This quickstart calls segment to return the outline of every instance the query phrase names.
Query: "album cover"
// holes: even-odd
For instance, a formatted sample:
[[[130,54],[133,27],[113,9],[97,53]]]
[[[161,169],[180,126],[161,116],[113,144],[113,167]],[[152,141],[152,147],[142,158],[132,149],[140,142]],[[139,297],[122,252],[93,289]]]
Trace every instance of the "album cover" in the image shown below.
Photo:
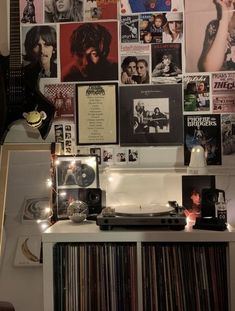
[[[66,23],[60,24],[60,57],[61,81],[66,82],[103,81],[107,81],[118,80],[118,61],[119,57],[118,44],[118,25],[117,21],[102,21],[104,20],[87,23]],[[83,65],[82,70],[79,70],[77,64],[77,58],[79,53],[89,45],[89,36],[85,35],[89,33],[93,40],[95,39],[98,54],[103,55],[96,64],[90,61],[91,55],[87,55],[88,62]],[[78,35],[80,39],[78,43],[75,39]],[[77,43],[72,44],[71,37]]]
[[[235,111],[235,74],[234,72],[226,73],[222,72],[224,73],[213,73],[212,76],[212,92],[213,112],[216,113],[234,113]]]
[[[181,43],[162,43],[158,44],[151,44],[152,54],[152,84],[171,84],[178,83],[182,82],[182,68],[181,47]]]
[[[80,155],[78,156],[57,156],[56,175],[56,185],[57,189],[77,188],[94,188],[99,187],[98,163],[97,155]]]
[[[222,165],[221,152],[221,124],[220,115],[206,114],[202,115],[185,115],[184,118],[184,164],[189,166],[192,147],[196,145],[200,145],[204,148],[206,157],[207,165]]]
[[[75,88],[74,84],[63,84],[60,83],[56,84],[45,84],[44,87],[44,96],[54,105],[56,110],[54,118],[55,120],[60,119],[67,119],[74,121],[74,117],[75,95]]]
[[[184,175],[186,176],[182,176],[182,204],[185,209],[185,213],[193,222],[196,218],[201,216],[201,209],[203,208],[201,205],[202,193],[202,189],[215,189],[215,176],[211,175],[210,176],[206,175]]]
[[[120,145],[125,146],[135,146],[166,145],[179,145],[183,144],[182,99],[182,90],[181,85],[154,85],[150,86],[141,86],[137,87],[133,86],[120,86]]]

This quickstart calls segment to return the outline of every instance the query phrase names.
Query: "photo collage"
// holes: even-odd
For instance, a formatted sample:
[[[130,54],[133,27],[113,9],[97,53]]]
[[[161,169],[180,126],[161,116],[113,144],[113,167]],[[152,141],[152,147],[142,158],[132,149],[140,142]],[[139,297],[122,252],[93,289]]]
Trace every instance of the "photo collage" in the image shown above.
[[[235,91],[234,77],[235,73],[235,1],[226,1],[223,5],[201,0],[194,2],[187,0],[132,0],[65,0],[61,1],[49,0],[37,0],[31,1],[19,0],[21,32],[21,54],[25,78],[30,80],[34,72],[40,79],[40,90],[55,107],[55,115],[51,129],[56,142],[61,144],[64,153],[69,155],[77,153],[84,154],[97,151],[100,157],[99,163],[104,165],[134,162],[138,162],[141,153],[137,147],[154,146],[183,145],[186,151],[185,121],[188,115],[198,116],[197,128],[201,131],[204,125],[200,120],[206,115],[217,120],[220,125],[219,132],[215,134],[221,138],[219,153],[223,156],[216,164],[222,165],[224,156],[235,154]],[[102,130],[114,131],[114,125],[109,125],[107,104],[109,99],[105,92],[98,94],[94,93],[79,96],[79,87],[82,83],[93,86],[100,85],[101,89],[106,90],[108,85],[119,84],[112,108],[116,116],[115,130],[117,134],[117,143],[112,144],[102,140]],[[84,119],[89,120],[87,127],[76,124],[83,118],[78,111],[84,112]],[[86,134],[88,143],[80,145],[78,141],[78,135]],[[90,146],[88,138],[96,129],[98,133]],[[223,28],[219,28],[219,22],[227,13],[230,18],[223,23]],[[105,106],[94,112],[95,102]],[[92,109],[83,108],[84,103],[93,104]]]

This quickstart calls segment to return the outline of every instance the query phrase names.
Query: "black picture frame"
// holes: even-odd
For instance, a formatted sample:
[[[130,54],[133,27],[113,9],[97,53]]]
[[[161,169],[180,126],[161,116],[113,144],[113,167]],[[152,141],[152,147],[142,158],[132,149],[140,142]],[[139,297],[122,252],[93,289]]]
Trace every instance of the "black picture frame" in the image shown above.
[[[182,84],[176,84],[174,85],[163,85],[129,86],[121,86],[119,95],[120,99],[119,105],[120,133],[120,146],[144,146],[167,145],[183,145],[183,127],[182,104]],[[140,102],[144,104],[146,119],[142,122],[143,126],[140,127],[140,122],[137,116],[136,107]],[[147,116],[147,112],[153,115],[153,111],[158,106],[165,116],[161,122],[158,119],[158,125],[155,121],[157,120]]]
[[[79,199],[79,189],[90,189],[99,188],[99,171],[97,155],[77,155],[75,156],[57,156],[56,163],[55,173],[56,211],[56,218],[59,220],[68,218],[67,213],[67,209],[70,203]]]
[[[77,85],[76,90],[77,90],[76,95],[77,99],[76,110],[77,138],[77,145],[100,145],[117,144],[119,136],[118,129],[119,131],[118,120],[118,83],[96,83],[94,84],[83,84]]]

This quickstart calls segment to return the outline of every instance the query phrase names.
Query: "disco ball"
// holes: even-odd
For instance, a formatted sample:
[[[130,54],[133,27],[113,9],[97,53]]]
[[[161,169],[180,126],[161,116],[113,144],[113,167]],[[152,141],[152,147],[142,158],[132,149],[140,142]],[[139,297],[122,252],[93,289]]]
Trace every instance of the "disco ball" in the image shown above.
[[[74,221],[72,222],[77,222],[77,223],[81,222],[85,220],[87,216],[89,211],[88,206],[85,202],[76,200],[70,203],[67,209],[67,214],[70,220]]]

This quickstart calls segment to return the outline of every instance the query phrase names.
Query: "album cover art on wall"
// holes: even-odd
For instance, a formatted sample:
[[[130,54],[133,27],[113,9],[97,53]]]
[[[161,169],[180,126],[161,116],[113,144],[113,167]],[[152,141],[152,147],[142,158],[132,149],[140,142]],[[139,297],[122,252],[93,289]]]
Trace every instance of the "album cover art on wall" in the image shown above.
[[[181,43],[163,43],[161,44],[152,44],[151,48],[152,50],[152,84],[173,84],[182,82],[182,70],[181,47]]]
[[[120,144],[124,146],[139,146],[162,145],[179,145],[183,143],[182,106],[182,92],[181,85],[161,85],[157,86],[144,86],[134,87],[127,86],[120,87]]]
[[[207,165],[222,165],[221,148],[221,124],[220,115],[205,114],[203,115],[185,115],[184,118],[184,164],[189,165],[192,147],[196,145],[200,145],[204,148],[206,157]]]
[[[60,53],[61,75],[61,80],[65,82],[96,81],[118,80],[118,25],[117,21],[96,21],[98,22],[76,23],[68,23],[60,24]],[[84,56],[89,48],[89,52],[84,58]]]

